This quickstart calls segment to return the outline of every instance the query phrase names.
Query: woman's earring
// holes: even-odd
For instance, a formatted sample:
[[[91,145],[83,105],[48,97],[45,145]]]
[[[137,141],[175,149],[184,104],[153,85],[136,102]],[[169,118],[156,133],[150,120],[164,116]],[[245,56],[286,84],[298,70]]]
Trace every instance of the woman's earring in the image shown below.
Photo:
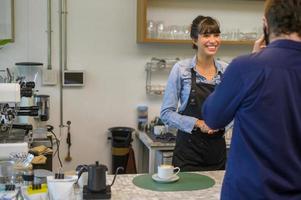
[[[196,39],[193,39],[192,41],[194,46],[197,47],[198,47],[198,44]]]
[[[193,45],[194,43],[197,47],[198,41],[197,43],[198,40],[197,39],[193,39]]]

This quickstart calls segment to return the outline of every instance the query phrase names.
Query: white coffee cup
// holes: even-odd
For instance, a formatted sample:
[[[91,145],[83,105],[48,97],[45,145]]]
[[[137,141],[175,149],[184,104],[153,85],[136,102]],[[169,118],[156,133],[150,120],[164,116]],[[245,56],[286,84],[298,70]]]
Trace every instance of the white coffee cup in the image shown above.
[[[164,131],[165,127],[161,125],[158,126],[157,124],[155,127],[154,125],[154,135],[161,135]]]
[[[159,166],[158,167],[158,177],[162,179],[169,179],[176,175],[180,172],[180,168],[179,167],[175,167],[171,165],[161,165]],[[174,170],[177,170],[175,173]]]

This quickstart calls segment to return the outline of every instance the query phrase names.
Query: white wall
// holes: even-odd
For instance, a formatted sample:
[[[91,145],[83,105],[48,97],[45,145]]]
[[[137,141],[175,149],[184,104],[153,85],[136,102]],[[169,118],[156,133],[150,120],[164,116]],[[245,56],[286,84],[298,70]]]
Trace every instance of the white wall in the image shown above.
[[[110,166],[110,144],[107,140],[107,128],[117,126],[123,126],[136,127],[136,106],[141,103],[149,105],[149,119],[159,114],[161,97],[148,97],[145,92],[145,75],[144,65],[152,56],[163,57],[190,57],[194,53],[189,45],[136,44],[136,0],[70,0],[68,7],[68,69],[85,69],[87,79],[85,87],[64,89],[64,124],[67,120],[71,120],[72,145],[71,150],[72,162],[64,164],[66,170],[74,169],[78,164],[88,164],[98,160],[102,163]],[[0,49],[0,68],[13,67],[15,62],[26,61],[34,61],[46,63],[47,59],[46,16],[46,0],[16,0],[16,42]],[[51,98],[51,116],[48,124],[54,125],[56,132],[59,132],[59,86],[40,87],[40,94],[49,94]],[[53,6],[53,68],[58,70],[59,66],[58,47],[58,0],[55,0]],[[233,57],[250,51],[251,46],[224,46],[219,53],[219,57],[229,60]],[[63,130],[61,151],[62,159],[66,156],[66,147],[65,143],[66,129]],[[56,158],[54,166],[57,170],[58,163]],[[253,22],[257,23],[258,19]]]

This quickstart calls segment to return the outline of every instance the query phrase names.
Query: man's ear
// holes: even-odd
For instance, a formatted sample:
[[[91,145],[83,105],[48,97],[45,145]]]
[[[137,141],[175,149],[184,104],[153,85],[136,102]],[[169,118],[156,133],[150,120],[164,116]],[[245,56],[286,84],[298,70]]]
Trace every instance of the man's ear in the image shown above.
[[[263,23],[263,27],[267,27],[266,28],[268,31],[269,29],[266,17],[264,15],[262,19]]]

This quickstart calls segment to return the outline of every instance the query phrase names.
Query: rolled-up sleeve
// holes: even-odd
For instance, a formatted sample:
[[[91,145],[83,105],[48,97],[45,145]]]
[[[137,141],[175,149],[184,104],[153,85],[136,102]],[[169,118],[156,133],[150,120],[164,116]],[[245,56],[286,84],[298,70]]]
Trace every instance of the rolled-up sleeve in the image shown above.
[[[173,68],[170,73],[167,83],[165,93],[163,98],[163,102],[161,108],[160,116],[163,122],[167,125],[171,127],[179,129],[186,132],[191,133],[192,130],[197,120],[196,118],[188,116],[182,115],[181,114],[177,112],[180,96],[181,91],[182,87],[181,82],[181,77],[180,66],[177,62]]]

